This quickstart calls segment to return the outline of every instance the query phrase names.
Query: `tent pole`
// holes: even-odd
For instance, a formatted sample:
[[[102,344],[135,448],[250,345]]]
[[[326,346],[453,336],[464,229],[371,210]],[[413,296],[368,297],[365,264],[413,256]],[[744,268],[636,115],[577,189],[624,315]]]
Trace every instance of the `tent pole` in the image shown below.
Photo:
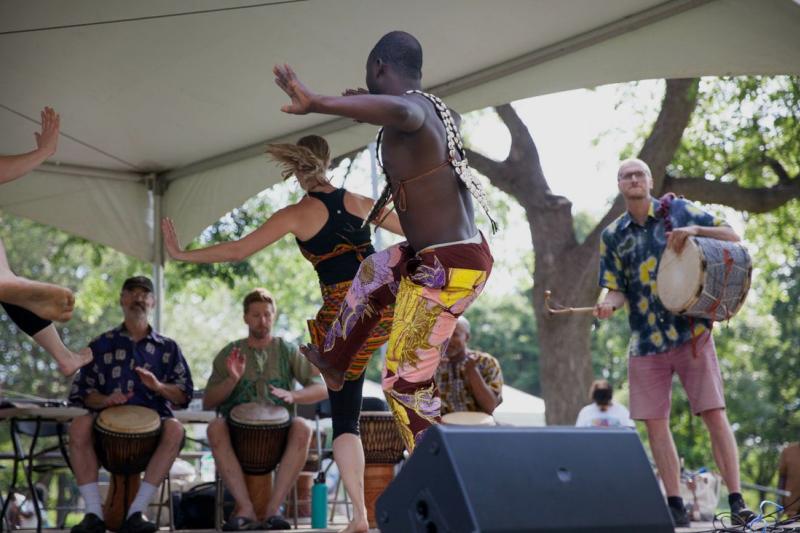
[[[377,146],[376,142],[371,142],[368,147],[370,158],[370,169],[372,192],[373,199],[377,199],[381,191],[378,181],[379,181],[379,175],[377,165],[377,154],[376,152]],[[383,230],[376,227],[375,232],[374,245],[376,250],[382,250],[383,248],[382,236]]]
[[[160,228],[160,222],[162,217],[163,201],[163,191],[160,183],[154,173],[147,176],[147,182],[150,193],[152,209],[152,224],[153,260],[152,265],[154,289],[155,289],[155,305],[153,327],[156,331],[162,332],[163,322],[164,276],[164,251],[162,234]]]

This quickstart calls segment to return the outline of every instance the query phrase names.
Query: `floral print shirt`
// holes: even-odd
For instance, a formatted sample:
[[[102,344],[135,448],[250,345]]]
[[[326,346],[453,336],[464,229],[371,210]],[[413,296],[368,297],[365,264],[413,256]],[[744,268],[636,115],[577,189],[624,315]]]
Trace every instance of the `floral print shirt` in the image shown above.
[[[647,218],[643,225],[638,224],[627,211],[603,230],[601,237],[599,283],[601,287],[624,293],[629,306],[629,323],[632,333],[629,348],[629,356],[641,356],[666,352],[690,341],[693,335],[699,335],[711,327],[711,322],[704,319],[693,319],[671,313],[662,304],[657,295],[656,276],[660,259],[666,245],[665,219],[659,210],[660,204],[659,199],[652,199]],[[692,226],[726,226],[725,221],[701,209],[685,199],[675,198],[670,205],[668,216],[673,228]]]

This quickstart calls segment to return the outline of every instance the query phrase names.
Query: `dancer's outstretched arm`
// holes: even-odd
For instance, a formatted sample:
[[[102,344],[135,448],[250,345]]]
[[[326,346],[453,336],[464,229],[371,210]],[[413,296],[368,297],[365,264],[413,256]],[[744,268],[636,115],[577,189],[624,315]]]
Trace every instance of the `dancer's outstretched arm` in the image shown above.
[[[295,114],[320,113],[347,117],[357,121],[383,126],[389,126],[404,132],[413,132],[422,127],[425,119],[425,110],[410,97],[406,96],[362,94],[357,91],[350,91],[344,96],[325,96],[314,93],[303,84],[289,65],[276,65],[273,70],[276,84],[291,98],[292,103],[282,106],[281,110],[286,113]]]
[[[51,107],[46,107],[41,111],[42,131],[35,133],[37,148],[30,152],[18,155],[0,156],[0,184],[14,180],[28,173],[42,163],[56,152],[58,140],[60,123],[60,117]]]
[[[213,245],[205,248],[190,250],[181,250],[173,221],[168,218],[162,219],[162,230],[165,248],[171,257],[177,260],[196,263],[239,262],[262,250],[289,233],[294,233],[297,229],[301,208],[297,205],[292,205],[281,209],[275,213],[257,229],[241,239]]]

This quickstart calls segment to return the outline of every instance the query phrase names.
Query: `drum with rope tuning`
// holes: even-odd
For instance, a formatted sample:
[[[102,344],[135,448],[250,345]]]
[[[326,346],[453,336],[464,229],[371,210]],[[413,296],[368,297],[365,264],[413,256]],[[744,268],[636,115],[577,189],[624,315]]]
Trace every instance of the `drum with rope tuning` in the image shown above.
[[[657,273],[657,293],[665,308],[675,314],[718,321],[724,321],[736,314],[744,302],[750,287],[752,270],[751,258],[745,247],[740,243],[695,236],[688,238],[680,255],[670,248],[665,249],[660,261]]]
[[[395,465],[404,459],[405,446],[396,422],[392,413],[388,411],[362,411],[359,423],[365,458],[364,484],[365,502],[367,509],[368,521],[371,528],[375,528],[377,523],[375,516],[375,503],[394,477]]]

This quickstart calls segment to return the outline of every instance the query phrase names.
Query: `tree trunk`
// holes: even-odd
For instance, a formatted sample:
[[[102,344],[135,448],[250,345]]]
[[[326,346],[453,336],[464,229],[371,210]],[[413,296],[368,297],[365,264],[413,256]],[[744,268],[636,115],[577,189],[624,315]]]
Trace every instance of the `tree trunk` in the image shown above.
[[[582,244],[577,242],[570,202],[564,197],[553,195],[542,171],[536,146],[527,128],[509,104],[494,108],[511,133],[512,143],[508,157],[502,162],[492,160],[479,153],[468,150],[469,159],[474,168],[488,177],[493,184],[516,199],[525,210],[531,231],[535,259],[533,297],[534,312],[539,326],[541,391],[547,407],[546,416],[548,424],[573,424],[580,408],[585,402],[592,375],[590,345],[590,337],[593,318],[587,314],[550,316],[544,308],[544,290],[552,290],[554,300],[569,306],[592,306],[600,294],[597,279],[599,255],[599,240],[602,229],[622,212],[623,206],[620,197]],[[674,155],[696,102],[697,80],[669,80],[662,107],[653,129],[639,156],[650,164],[654,176],[664,176],[667,165]]]

